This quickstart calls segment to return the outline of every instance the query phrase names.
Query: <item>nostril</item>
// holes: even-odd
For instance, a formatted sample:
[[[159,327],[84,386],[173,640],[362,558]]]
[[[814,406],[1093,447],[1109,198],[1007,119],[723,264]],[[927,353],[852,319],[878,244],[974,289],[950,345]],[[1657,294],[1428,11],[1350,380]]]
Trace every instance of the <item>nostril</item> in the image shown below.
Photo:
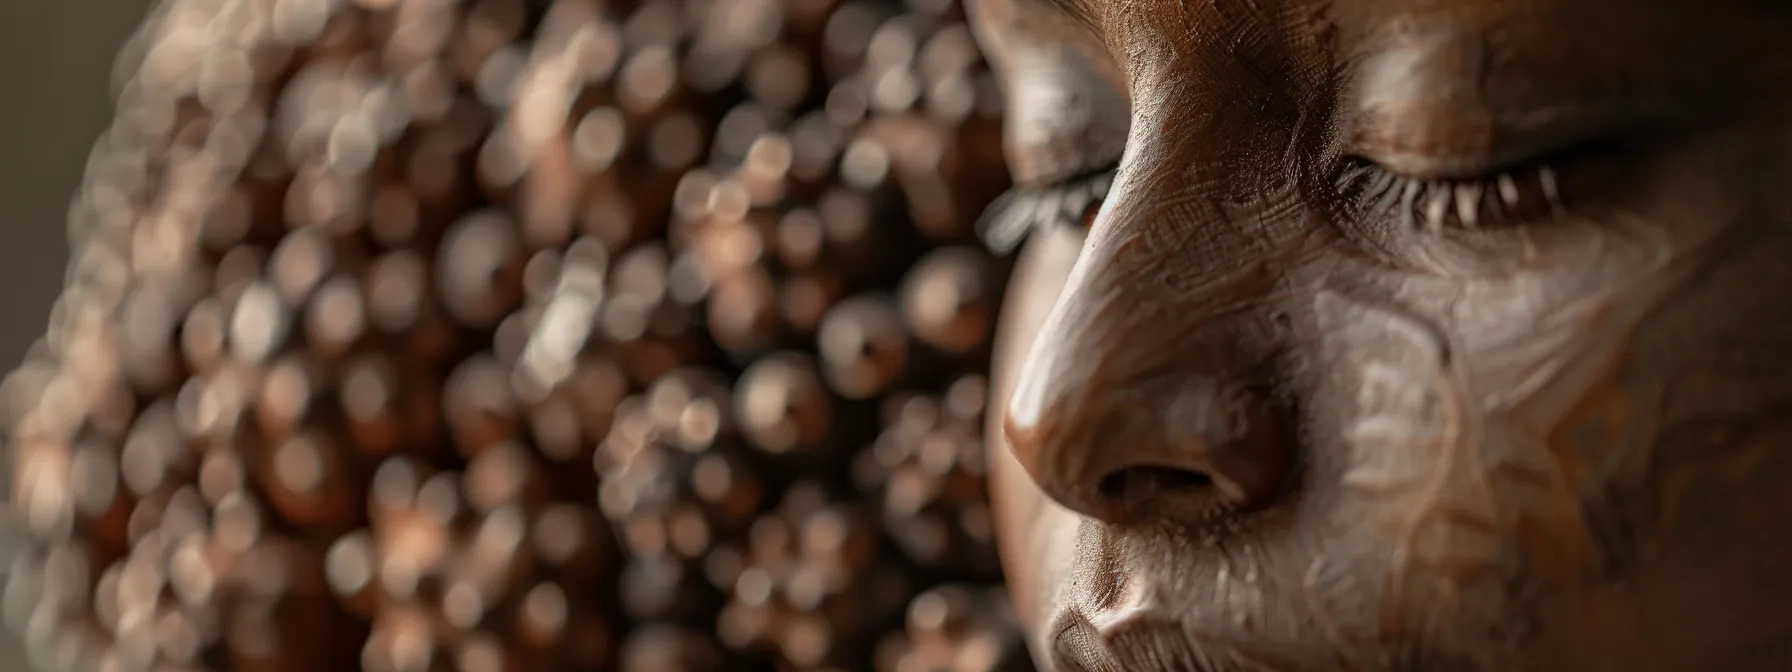
[[[1202,472],[1179,468],[1159,466],[1136,466],[1122,469],[1102,479],[1099,489],[1104,498],[1115,500],[1127,499],[1129,494],[1191,494],[1213,487],[1214,482],[1210,476]]]
[[[1154,465],[1125,467],[1101,478],[1097,490],[1105,508],[1111,513],[1127,519],[1137,518],[1147,512],[1177,518],[1206,518],[1232,508],[1228,503],[1228,498],[1210,474],[1192,469]]]
[[[1071,511],[1109,523],[1129,524],[1159,521],[1207,525],[1276,505],[1295,485],[1299,453],[1293,419],[1299,416],[1263,388],[1196,376],[1183,376],[1174,380],[1152,380],[1110,388],[1088,386],[1043,392],[1048,402],[1028,398],[1042,392],[1029,389],[1024,377],[1010,402],[1025,411],[1009,413],[1004,427],[1015,457],[1046,495]]]

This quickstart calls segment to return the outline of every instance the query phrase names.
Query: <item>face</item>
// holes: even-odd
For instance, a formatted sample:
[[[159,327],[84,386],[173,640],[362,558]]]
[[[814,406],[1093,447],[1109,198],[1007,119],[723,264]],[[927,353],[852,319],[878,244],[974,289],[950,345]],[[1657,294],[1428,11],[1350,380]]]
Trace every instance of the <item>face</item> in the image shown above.
[[[992,222],[1002,238],[1030,228],[1001,336],[993,471],[1006,571],[1042,664],[1059,670],[1616,669],[1784,669],[1792,654],[1792,344],[1792,41],[1792,8],[1764,0],[972,0],[969,9],[1009,96],[1007,151],[1020,188]]]

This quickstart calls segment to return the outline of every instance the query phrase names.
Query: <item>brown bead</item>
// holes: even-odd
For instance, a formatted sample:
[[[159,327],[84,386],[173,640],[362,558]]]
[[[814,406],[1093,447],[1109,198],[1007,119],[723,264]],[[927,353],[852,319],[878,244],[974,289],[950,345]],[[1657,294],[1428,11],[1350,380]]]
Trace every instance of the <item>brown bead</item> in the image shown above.
[[[654,626],[637,631],[629,636],[622,645],[620,669],[625,672],[694,672],[721,669],[722,655],[715,643],[708,637],[693,631],[670,626]]]
[[[645,140],[647,153],[654,167],[662,172],[671,173],[688,168],[702,158],[705,141],[705,122],[693,114],[672,114],[653,124],[648,130]]]
[[[443,412],[450,424],[456,446],[463,454],[472,455],[490,446],[514,440],[519,434],[519,412],[509,386],[509,373],[494,359],[487,356],[475,356],[463,361],[447,379],[444,390]]]
[[[645,206],[636,200],[643,195],[630,193],[619,180],[598,178],[588,186],[578,213],[579,232],[602,242],[605,247],[613,251],[624,249],[644,234],[643,228],[649,216],[641,210]]]
[[[571,378],[562,387],[583,415],[583,424],[586,437],[601,438],[609,432],[612,418],[618,406],[629,392],[628,381],[623,370],[612,360],[595,358],[581,359]]]
[[[541,249],[533,253],[525,264],[523,271],[523,286],[526,297],[531,302],[538,302],[548,300],[558,283],[561,272],[561,252],[557,249]]]
[[[228,554],[239,555],[249,550],[260,542],[265,531],[266,519],[261,507],[255,500],[243,493],[233,493],[226,496],[213,507],[212,535],[215,543],[220,550]]]
[[[222,303],[215,298],[207,297],[197,302],[188,313],[181,329],[181,349],[188,365],[195,371],[210,371],[217,365],[225,350],[227,327],[226,317],[227,313]]]
[[[561,586],[551,582],[541,582],[528,589],[517,603],[513,619],[515,626],[515,639],[525,646],[544,649],[561,645],[568,632],[574,606]]]
[[[171,279],[147,284],[130,293],[122,307],[117,326],[119,330],[120,364],[127,379],[136,391],[147,394],[163,394],[176,388],[186,371],[180,352],[177,332],[196,297],[195,279],[187,275],[184,279]]]
[[[528,510],[537,509],[549,495],[543,475],[535,457],[520,444],[509,442],[494,445],[481,451],[470,460],[464,472],[463,485],[467,499],[475,511],[488,513],[504,506],[521,506]]]
[[[252,284],[261,280],[265,262],[265,252],[259,248],[245,245],[233,248],[219,259],[213,271],[213,294],[228,305],[234,306],[244,292]]]
[[[789,267],[804,268],[813,266],[820,260],[823,244],[823,226],[818,216],[812,210],[800,209],[786,214],[779,220],[776,231],[776,247],[781,262]]]
[[[542,309],[538,306],[530,306],[509,314],[500,321],[491,336],[491,352],[498,361],[507,366],[514,366],[518,364],[532,339],[533,334],[539,331]]]
[[[198,484],[201,494],[208,503],[215,506],[228,495],[240,493],[246,485],[246,471],[240,454],[231,450],[214,449],[207,451],[201,461],[198,474]]]
[[[963,634],[975,616],[971,595],[961,587],[948,586],[931,590],[919,595],[911,602],[907,611],[907,625],[910,635],[923,638],[954,638]]]
[[[708,583],[682,560],[663,555],[637,557],[624,566],[619,581],[621,604],[625,614],[642,621],[699,617],[713,612],[717,599]]]
[[[767,495],[762,475],[742,458],[724,452],[714,452],[700,456],[693,465],[690,473],[691,489],[697,500],[703,504],[708,512],[706,520],[720,532],[734,532],[744,529],[749,524]]]
[[[711,149],[712,155],[732,161],[743,159],[756,140],[781,125],[782,112],[767,105],[746,101],[731,108],[716,125],[715,140]]]
[[[63,611],[79,609],[92,599],[92,587],[104,568],[104,558],[81,541],[73,539],[54,543],[43,556],[42,576],[37,577],[39,581],[40,598],[39,607]]]
[[[798,118],[791,126],[790,133],[793,154],[790,172],[792,178],[810,186],[818,185],[829,179],[836,159],[843,143],[842,131],[823,111],[817,110]]]
[[[284,357],[272,364],[263,378],[256,403],[257,419],[262,435],[271,439],[278,439],[289,435],[318,417],[329,385],[322,365],[302,354],[296,353]]]
[[[424,132],[405,164],[407,184],[417,195],[427,218],[433,214],[446,215],[457,213],[465,204],[467,191],[472,189],[472,175],[467,159],[489,120],[475,102],[464,96],[442,94],[447,101],[442,122]]]
[[[837,635],[829,622],[819,615],[810,613],[793,616],[788,624],[784,627],[778,642],[779,650],[784,658],[801,667],[812,668],[821,665],[833,652],[834,640]]]
[[[198,236],[205,249],[214,253],[229,250],[243,240],[251,231],[254,214],[254,198],[246,185],[235,185],[231,190],[218,197],[200,218]]]
[[[612,569],[613,549],[609,530],[596,512],[586,507],[569,503],[556,503],[546,507],[536,516],[530,533],[533,551],[542,566],[570,587],[592,587],[606,573]]]
[[[287,521],[303,527],[322,531],[343,529],[354,524],[362,514],[362,475],[354,457],[332,437],[320,431],[312,430],[298,433],[273,443],[263,465],[260,481],[269,499]]]
[[[770,275],[762,269],[755,267],[718,279],[709,300],[708,320],[710,333],[717,343],[727,350],[749,352],[774,345],[778,324],[777,289]]]
[[[485,61],[516,38],[526,26],[527,12],[522,0],[478,0],[469,5],[457,39],[451,41],[451,57],[463,79],[470,82],[476,78]]]
[[[469,634],[454,646],[453,669],[457,672],[523,672],[523,664],[519,657],[509,650],[502,639],[488,632],[481,631]]]
[[[592,438],[587,438],[580,415],[581,411],[570,395],[562,393],[552,395],[532,405],[529,411],[529,421],[530,435],[537,449],[545,457],[552,461],[578,465],[589,460],[596,441]],[[607,414],[608,410],[601,410],[597,413]]]
[[[989,270],[980,255],[966,248],[946,248],[929,253],[912,267],[901,288],[902,308],[910,328],[919,340],[947,352],[964,353],[980,347],[987,341],[994,318],[994,293]]]
[[[432,586],[439,580],[441,570],[448,560],[449,535],[446,523],[432,515],[418,511],[407,511],[380,522],[375,530],[378,551],[377,579],[382,601],[414,602],[424,594],[426,584]]]
[[[357,281],[348,276],[334,276],[324,281],[313,294],[306,309],[306,328],[307,342],[312,352],[323,358],[334,358],[354,347],[368,330],[368,320],[363,293]]]
[[[802,103],[809,93],[809,58],[791,47],[766,49],[754,55],[747,66],[746,73],[747,88],[755,99],[774,106],[786,109],[794,108]]]
[[[505,506],[483,516],[475,523],[471,536],[446,567],[444,585],[439,601],[438,610],[449,625],[456,629],[467,630],[478,627],[492,615],[506,599],[521,595],[522,583],[531,571],[533,558],[526,543],[529,531],[528,520],[520,507]]]
[[[323,230],[315,228],[301,228],[288,233],[274,249],[268,263],[268,271],[272,284],[287,305],[303,305],[313,291],[334,267],[335,256],[331,241]]]
[[[779,289],[780,312],[783,319],[793,332],[809,337],[814,335],[827,311],[842,298],[843,290],[841,282],[833,275],[824,271],[794,274],[786,278]]]
[[[909,343],[898,313],[890,302],[879,298],[859,297],[842,302],[829,311],[819,327],[817,341],[823,371],[832,388],[847,398],[864,399],[881,392],[902,375],[909,358]]]
[[[760,136],[749,146],[737,175],[749,194],[753,206],[761,208],[774,206],[783,201],[790,191],[791,170],[796,159],[794,146],[789,137],[781,133],[769,133]]]
[[[688,452],[700,452],[712,446],[721,434],[733,430],[728,405],[729,392],[719,373],[686,367],[658,378],[646,394],[647,409],[659,433],[667,442]]]
[[[416,194],[403,184],[389,184],[378,189],[371,206],[368,228],[375,241],[388,248],[402,247],[413,242],[423,231],[423,213]]]
[[[170,556],[168,566],[168,576],[169,588],[176,599],[193,613],[203,615],[214,615],[217,608],[217,598],[222,577],[220,569],[224,556],[208,545],[207,538],[202,535],[190,535],[180,541]],[[207,633],[206,639],[212,639],[216,633]]]
[[[572,159],[575,166],[589,173],[600,173],[610,168],[627,146],[629,139],[626,117],[613,107],[598,107],[587,112],[582,118],[578,119],[571,138]]]
[[[423,257],[409,250],[398,250],[376,258],[368,267],[363,286],[366,293],[365,304],[373,326],[390,334],[402,334],[414,328],[425,313],[429,281],[428,267]]]
[[[229,340],[232,352],[241,361],[252,363],[264,362],[286,346],[293,319],[292,309],[270,283],[258,281],[247,284],[236,301],[229,327]]]
[[[154,619],[153,628],[161,657],[166,664],[183,665],[196,663],[202,647],[204,634],[200,630],[200,625],[184,612],[174,608],[162,608]]]
[[[175,398],[175,415],[182,432],[189,439],[205,445],[226,444],[236,438],[243,416],[257,401],[260,372],[256,367],[234,361],[202,378],[189,378]]]
[[[192,458],[187,438],[183,436],[172,405],[164,401],[152,405],[137,417],[126,440],[116,456],[111,458],[124,485],[138,497],[144,497],[165,487],[178,469],[189,464]]]
[[[653,44],[641,49],[625,60],[617,74],[618,98],[626,111],[638,116],[649,116],[667,103],[678,90],[678,66],[676,54],[667,45]]]
[[[430,469],[418,459],[406,456],[394,456],[382,460],[374,471],[369,485],[368,506],[369,518],[375,523],[409,514],[418,507],[421,489],[431,474]]]
[[[988,379],[978,373],[961,377],[950,384],[943,398],[945,408],[952,419],[969,427],[980,427],[986,411],[990,391]]]
[[[472,328],[492,327],[521,302],[523,252],[518,240],[515,222],[506,215],[488,211],[466,216],[447,232],[442,242],[437,263],[437,280],[443,304],[454,318]]]
[[[378,589],[377,584],[381,558],[374,537],[366,530],[357,530],[336,538],[325,553],[325,573],[331,589],[344,607],[352,613],[364,617],[372,616],[379,607],[377,600]]]
[[[429,417],[417,418],[417,414],[431,415],[428,408],[418,408],[431,403],[408,393],[395,366],[382,355],[370,354],[356,358],[345,365],[337,395],[349,437],[356,449],[369,455],[380,456],[396,452],[408,446],[427,445],[431,440],[423,421]]]
[[[396,607],[382,610],[372,625],[372,630],[361,653],[359,666],[367,672],[430,672],[441,668],[446,661],[437,661],[442,656],[441,644],[427,614],[416,608]]]
[[[476,173],[482,192],[488,201],[508,207],[517,204],[520,183],[532,168],[533,156],[524,145],[522,139],[511,133],[495,133],[486,137],[479,150],[476,161]],[[520,53],[513,49],[505,49],[488,61],[488,67],[482,70],[481,98],[501,96],[514,89],[514,80],[521,65]],[[502,104],[507,101],[499,99],[490,104]]]
[[[734,409],[745,435],[756,446],[769,453],[782,454],[814,448],[825,439],[829,430],[832,401],[812,359],[796,353],[779,353],[759,360],[744,372],[736,386]]]

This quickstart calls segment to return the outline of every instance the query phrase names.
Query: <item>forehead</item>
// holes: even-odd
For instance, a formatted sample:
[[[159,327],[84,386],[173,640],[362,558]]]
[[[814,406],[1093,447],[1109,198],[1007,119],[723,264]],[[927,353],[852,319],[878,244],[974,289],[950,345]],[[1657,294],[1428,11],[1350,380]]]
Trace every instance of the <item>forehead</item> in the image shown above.
[[[1276,79],[1279,73],[1316,83],[1351,74],[1366,62],[1384,66],[1389,52],[1409,52],[1411,61],[1453,61],[1532,80],[1543,86],[1577,87],[1590,78],[1618,88],[1643,80],[1653,89],[1674,83],[1755,82],[1776,90],[1788,88],[1766,82],[1792,72],[1792,3],[1784,0],[966,0],[982,7],[986,32],[1008,33],[994,50],[1043,41],[1102,46],[1122,70],[1143,61],[1174,62],[1164,76],[1186,78],[1194,72]],[[1247,68],[1185,68],[1190,62],[1246,63]]]
[[[1148,32],[1160,39],[1228,42],[1238,47],[1240,38],[1258,32],[1353,43],[1393,39],[1415,33],[1440,33],[1505,41],[1537,41],[1600,45],[1647,36],[1667,39],[1659,47],[1671,49],[1677,44],[1706,44],[1781,32],[1792,13],[1792,3],[1781,0],[966,0],[972,4],[1001,6],[993,13],[1027,24],[1055,22],[1041,19],[1045,14],[1090,27],[1112,39],[1119,33]]]

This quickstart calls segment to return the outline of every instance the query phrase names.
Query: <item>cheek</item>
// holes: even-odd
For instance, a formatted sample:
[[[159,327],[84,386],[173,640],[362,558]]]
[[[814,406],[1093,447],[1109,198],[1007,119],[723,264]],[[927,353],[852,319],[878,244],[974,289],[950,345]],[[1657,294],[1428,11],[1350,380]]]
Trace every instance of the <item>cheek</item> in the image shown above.
[[[1007,582],[1019,615],[1040,642],[1039,630],[1056,604],[1056,596],[1077,548],[1075,533],[1081,521],[1067,510],[1055,505],[1040,491],[1014,457],[1002,431],[1008,400],[1019,372],[1030,347],[1059,294],[1081,247],[1081,235],[1065,229],[1055,229],[1038,233],[1027,246],[1011,280],[996,341],[992,374],[993,392],[988,431],[992,505]]]
[[[1780,234],[1736,244],[1727,256],[1658,311],[1635,339],[1628,377],[1656,401],[1636,421],[1652,428],[1651,472],[1659,482],[1659,523],[1663,535],[1688,542],[1674,545],[1691,552],[1729,548],[1711,543],[1718,537],[1747,537],[1768,521],[1783,526],[1792,515],[1792,496],[1783,484],[1792,472],[1786,432],[1792,428],[1792,263],[1792,240]],[[1722,515],[1707,515],[1714,502],[1723,502]]]

